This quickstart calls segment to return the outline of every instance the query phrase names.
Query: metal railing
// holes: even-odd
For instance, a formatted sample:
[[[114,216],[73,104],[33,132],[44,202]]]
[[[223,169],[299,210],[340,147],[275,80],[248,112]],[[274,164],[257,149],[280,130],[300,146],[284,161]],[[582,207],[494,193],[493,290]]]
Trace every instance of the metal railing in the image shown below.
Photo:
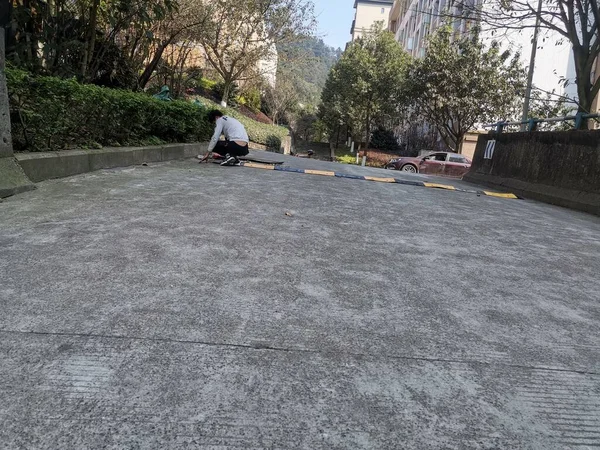
[[[495,128],[496,133],[502,133],[506,127],[513,126],[519,126],[521,131],[536,131],[539,124],[574,121],[573,127],[577,130],[581,129],[587,120],[600,118],[600,114],[595,114],[577,113],[577,115],[543,119],[532,118],[526,121],[518,121],[514,122],[502,121],[492,124],[483,125],[484,128]]]

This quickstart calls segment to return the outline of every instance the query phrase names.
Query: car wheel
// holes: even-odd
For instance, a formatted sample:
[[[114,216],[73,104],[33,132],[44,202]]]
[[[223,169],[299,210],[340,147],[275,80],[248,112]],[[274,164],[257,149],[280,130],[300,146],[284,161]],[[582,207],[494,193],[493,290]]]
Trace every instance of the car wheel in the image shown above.
[[[401,170],[405,172],[413,173],[417,173],[417,169],[414,165],[410,164],[406,164],[408,165],[403,166]]]

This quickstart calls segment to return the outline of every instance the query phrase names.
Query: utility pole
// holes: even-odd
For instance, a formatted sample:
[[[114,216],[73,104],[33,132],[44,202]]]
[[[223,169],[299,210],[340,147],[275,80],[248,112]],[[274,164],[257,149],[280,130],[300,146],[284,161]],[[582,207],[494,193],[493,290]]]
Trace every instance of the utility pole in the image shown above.
[[[539,0],[536,18],[536,21],[532,43],[532,48],[528,73],[528,77],[523,109],[522,122],[526,122],[529,117],[530,101],[532,89],[535,66],[540,25],[540,18],[543,4],[543,0]],[[521,131],[527,131],[527,124],[523,123],[521,126]]]

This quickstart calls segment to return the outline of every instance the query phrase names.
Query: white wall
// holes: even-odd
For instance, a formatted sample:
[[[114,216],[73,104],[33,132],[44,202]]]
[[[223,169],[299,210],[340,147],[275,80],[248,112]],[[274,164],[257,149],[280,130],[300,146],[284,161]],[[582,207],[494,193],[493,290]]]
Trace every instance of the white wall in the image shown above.
[[[264,79],[271,87],[275,88],[277,79],[278,61],[278,54],[276,46],[273,42],[270,46],[268,56],[262,59],[258,63],[258,69],[260,73]]]
[[[568,76],[569,61],[572,57],[571,46],[566,42],[561,45],[556,45],[562,38],[555,32],[541,29],[538,41],[538,46],[535,64],[533,83],[534,87],[549,92],[553,91],[557,94],[564,95],[566,91],[560,79]],[[521,62],[525,68],[529,67],[532,45],[533,29],[513,30],[504,34],[485,32],[483,38],[488,41],[497,40],[503,49],[509,49],[512,53],[519,52]],[[566,93],[571,94],[573,89],[568,89]]]
[[[454,3],[448,0],[396,0],[394,10],[396,14],[391,19],[397,21],[395,37],[403,46],[407,52],[416,57],[424,56],[428,36],[444,23],[443,14],[453,7]],[[573,99],[577,96],[574,87],[575,77],[572,65],[572,54],[571,49],[567,42],[557,45],[562,40],[559,34],[548,30],[541,30],[538,42],[538,47],[533,82],[535,87],[548,92],[554,92],[559,95],[566,95]],[[482,39],[490,44],[492,40],[498,41],[503,49],[507,49],[514,53],[519,52],[521,62],[526,69],[529,65],[532,46],[533,29],[517,30],[497,30],[493,32],[483,24]],[[455,30],[465,33],[470,27],[464,20],[459,23],[455,23]],[[484,8],[493,8],[496,0],[472,0],[481,2]],[[565,90],[560,79],[565,77],[571,79],[571,85]],[[397,16],[402,10],[406,11],[403,15]]]
[[[384,30],[388,27],[389,16],[392,4],[380,3],[381,4],[376,3],[370,4],[358,2],[356,10],[354,28],[354,32],[352,35],[352,40],[354,40],[370,30],[373,24],[377,22],[382,22]]]

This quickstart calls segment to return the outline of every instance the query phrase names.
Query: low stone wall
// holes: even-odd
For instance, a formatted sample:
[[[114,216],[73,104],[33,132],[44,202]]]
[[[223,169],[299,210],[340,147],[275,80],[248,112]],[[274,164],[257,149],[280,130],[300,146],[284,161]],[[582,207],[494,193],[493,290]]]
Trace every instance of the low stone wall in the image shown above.
[[[0,199],[8,197],[24,192],[35,189],[35,185],[30,181],[14,157],[0,157]]]
[[[491,133],[479,137],[470,172],[464,178],[465,180],[510,191],[523,197],[600,215],[600,130],[586,131],[507,133]],[[486,160],[485,153],[487,144],[491,139],[496,141],[492,157]]]
[[[17,153],[15,157],[26,175],[35,183],[46,180],[66,177],[98,170],[139,165],[145,163],[160,162],[190,158],[207,152],[208,143],[174,144],[161,146],[109,148],[86,150],[69,150],[49,152]],[[250,142],[250,150],[265,150],[266,147]]]
[[[192,144],[175,144],[171,145],[127,148],[107,148],[91,150],[70,150],[51,152],[19,153],[15,155],[25,174],[34,182],[38,182],[50,179],[61,178],[97,170],[131,166],[146,163],[168,161],[189,158],[201,153],[205,153],[207,149],[207,143],[196,143]]]

